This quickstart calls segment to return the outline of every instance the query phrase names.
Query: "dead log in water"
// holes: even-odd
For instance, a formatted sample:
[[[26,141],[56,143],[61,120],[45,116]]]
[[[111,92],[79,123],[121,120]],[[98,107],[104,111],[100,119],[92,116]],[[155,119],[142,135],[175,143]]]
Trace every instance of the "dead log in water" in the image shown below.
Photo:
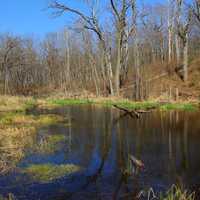
[[[132,117],[132,118],[136,118],[134,117],[139,118],[140,118],[141,114],[143,114],[147,113],[152,112],[152,110],[156,109],[156,107],[151,108],[147,110],[140,110],[142,109],[135,110],[137,109],[133,110],[130,110],[123,107],[117,106],[119,105],[114,104],[113,106],[118,109],[125,112],[125,114],[126,114]]]

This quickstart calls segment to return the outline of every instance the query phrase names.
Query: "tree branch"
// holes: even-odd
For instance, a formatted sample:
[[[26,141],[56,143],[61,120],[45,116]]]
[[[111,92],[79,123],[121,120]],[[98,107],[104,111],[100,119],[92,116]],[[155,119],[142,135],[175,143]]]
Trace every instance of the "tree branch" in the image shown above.
[[[114,12],[118,19],[119,20],[120,20],[120,16],[115,5],[114,4],[113,0],[110,0],[111,6]]]

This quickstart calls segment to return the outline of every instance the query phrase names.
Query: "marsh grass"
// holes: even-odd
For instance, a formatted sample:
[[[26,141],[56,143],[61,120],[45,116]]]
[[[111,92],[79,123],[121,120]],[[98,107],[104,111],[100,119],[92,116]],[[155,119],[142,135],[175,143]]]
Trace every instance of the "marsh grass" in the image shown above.
[[[96,103],[92,100],[86,99],[49,99],[51,100],[47,100],[47,104],[48,103],[53,106],[59,106],[74,105],[89,104],[91,104]]]
[[[13,194],[11,193],[10,193],[6,196],[8,197],[5,197],[1,195],[0,196],[0,200],[17,200]]]
[[[170,189],[166,192],[161,192],[163,193],[157,194],[151,187],[149,190],[145,191],[143,190],[138,194],[137,199],[157,200],[195,200],[195,192],[191,193],[186,190],[182,190],[179,186],[173,185],[172,185]]]
[[[31,147],[35,138],[37,128],[42,126],[46,126],[63,122],[64,124],[65,120],[62,116],[49,114],[47,115],[41,115],[37,116],[31,115],[27,115],[23,112],[11,112],[7,112],[1,113],[0,120],[0,151],[1,155],[0,160],[0,173],[6,173],[14,169],[19,161],[24,158],[25,154],[25,149],[27,146]],[[47,139],[41,147],[40,150],[46,151],[51,151],[55,150],[56,144],[63,139],[63,136],[52,136]]]
[[[170,103],[160,106],[160,110],[166,111],[169,110],[177,110],[192,111],[196,111],[198,110],[198,106],[194,104],[190,103]]]
[[[34,152],[38,152],[40,154],[52,154],[59,150],[60,149],[60,145],[59,144],[67,139],[65,135],[58,134],[56,135],[48,135],[42,138],[41,139],[34,148],[33,150]]]
[[[41,101],[43,106],[45,107],[52,108],[63,106],[72,105],[99,105],[107,107],[113,107],[111,106],[116,105],[129,109],[140,109],[147,110],[152,108],[157,109],[162,111],[173,110],[195,111],[199,109],[197,104],[192,103],[188,102],[173,102],[164,104],[160,104],[159,102],[154,101],[150,101],[136,102],[125,99],[109,98],[96,98],[92,99],[49,99]]]
[[[66,119],[59,115],[51,114],[41,115],[37,116],[31,115],[27,115],[23,112],[10,112],[6,113],[1,113],[0,117],[0,126],[25,126],[23,127],[32,126],[42,126],[54,124],[61,123],[65,123],[67,119]]]
[[[33,145],[34,138],[33,135],[34,131],[35,133],[35,128],[33,127],[19,127],[21,128],[13,127],[3,127],[5,128],[0,128],[0,155],[1,153],[0,162],[0,174],[4,174],[12,170],[14,170],[17,164],[24,156],[24,152],[25,148],[29,146],[29,147]]]
[[[29,176],[32,179],[35,181],[43,183],[47,183],[63,177],[67,175],[68,175],[72,174],[81,170],[81,167],[78,166],[73,164],[64,164],[60,165],[48,164],[43,164],[39,165],[31,165],[24,169],[23,168],[23,173],[24,173]]]
[[[0,174],[6,173],[16,168],[18,162],[24,158],[25,154],[25,149],[27,146],[31,147],[34,142],[33,142],[36,138],[36,133],[38,128],[42,126],[46,126],[59,123],[65,123],[65,125],[69,125],[66,119],[59,115],[50,114],[44,115],[31,115],[26,114],[26,109],[36,106],[36,102],[33,98],[15,97],[10,97],[4,96],[0,98],[0,155],[1,153],[0,162]],[[50,138],[47,144],[52,144],[59,140],[58,138]]]
[[[0,111],[3,112],[3,111],[7,112],[12,111],[16,111],[20,112],[24,111],[29,108],[35,106],[33,105],[37,105],[35,104],[38,102],[31,97],[14,96],[0,96]]]
[[[61,123],[65,123],[65,124],[67,123],[67,119],[59,115],[52,114],[49,114],[45,115],[41,115],[38,117],[33,118],[35,119],[35,123],[41,126],[56,124]]]
[[[180,188],[176,186],[172,186],[171,188],[165,195],[161,194],[159,199],[162,200],[195,200],[195,193],[189,193],[188,191],[184,190],[183,190]]]

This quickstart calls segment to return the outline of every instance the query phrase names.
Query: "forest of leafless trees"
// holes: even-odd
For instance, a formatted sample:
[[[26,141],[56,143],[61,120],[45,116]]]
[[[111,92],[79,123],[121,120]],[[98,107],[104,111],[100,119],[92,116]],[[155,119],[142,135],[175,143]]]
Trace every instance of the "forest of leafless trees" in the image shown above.
[[[80,10],[70,6],[70,1],[54,0],[49,3],[48,8],[48,12],[54,17],[64,16],[73,19],[73,23],[56,32],[47,34],[44,38],[39,40],[35,38],[18,36],[8,33],[0,33],[0,94],[6,94],[39,95],[54,91],[59,91],[66,94],[80,93],[83,91],[87,91],[97,96],[106,96],[111,95],[115,96],[124,95],[139,100],[148,98],[150,94],[152,82],[164,76],[169,77],[175,75],[187,86],[187,82],[190,76],[190,64],[195,60],[200,58],[200,0],[167,0],[162,3],[157,3],[151,4],[134,0],[107,0],[103,3],[99,0],[83,1],[86,9]]]

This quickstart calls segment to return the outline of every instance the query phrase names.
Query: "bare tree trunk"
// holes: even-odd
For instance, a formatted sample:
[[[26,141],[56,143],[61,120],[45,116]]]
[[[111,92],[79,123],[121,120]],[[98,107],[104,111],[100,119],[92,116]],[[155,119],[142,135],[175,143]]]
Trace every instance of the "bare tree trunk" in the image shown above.
[[[105,59],[107,71],[107,75],[109,84],[109,88],[111,96],[114,96],[114,92],[112,80],[113,78],[112,66],[111,61],[111,54],[110,56],[111,52],[109,51],[110,52],[106,52],[104,49],[106,56],[105,54]]]
[[[185,82],[188,80],[188,32],[186,35],[185,42],[183,46],[183,67],[184,73],[183,78]]]
[[[168,25],[168,62],[171,63],[172,59],[172,25],[170,19],[167,20],[169,20]]]
[[[69,34],[67,30],[65,30],[64,33],[64,39],[66,44],[65,57],[65,67],[64,71],[65,79],[65,93],[66,91],[71,89],[71,82],[70,67],[70,45],[69,38]]]
[[[172,59],[172,31],[170,27],[168,31],[169,32],[168,35],[169,39],[168,37],[168,62],[170,63]]]
[[[180,42],[178,34],[176,34],[175,37],[175,41],[176,55],[176,60],[179,65],[180,63],[180,56],[181,58],[180,53]]]
[[[173,43],[172,45],[173,39],[172,41],[173,33],[173,16],[174,16],[172,12],[172,6],[174,6],[170,4],[172,4],[172,1],[170,0],[168,0],[168,62],[170,63],[172,60],[172,49]]]
[[[140,92],[141,91],[140,88],[141,84],[140,86],[140,70],[139,57],[138,42],[136,37],[135,39],[134,50],[135,64],[134,62],[135,66],[136,74],[135,79],[136,77],[135,82],[136,82],[135,87],[135,98],[136,100],[140,100],[141,97]]]
[[[8,90],[9,86],[8,88],[9,79],[9,75],[8,72],[9,74],[8,69],[6,65],[5,70],[5,74],[4,87],[4,93],[5,95],[8,94]]]
[[[121,63],[121,36],[120,38],[121,33],[117,33],[118,37],[117,35],[117,61],[115,75],[115,85],[116,95],[119,96],[120,79]]]

